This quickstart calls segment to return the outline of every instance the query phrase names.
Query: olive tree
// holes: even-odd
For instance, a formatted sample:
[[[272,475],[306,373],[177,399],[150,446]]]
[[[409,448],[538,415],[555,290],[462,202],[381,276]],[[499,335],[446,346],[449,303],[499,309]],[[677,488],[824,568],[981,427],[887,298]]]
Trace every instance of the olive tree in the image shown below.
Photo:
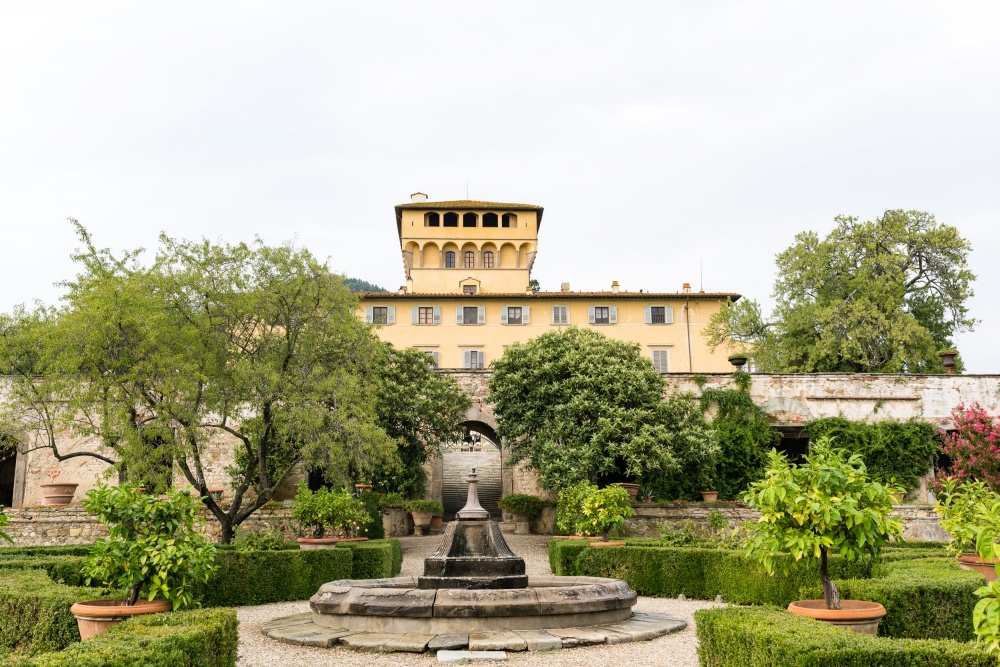
[[[719,450],[713,430],[706,424],[695,401],[684,395],[664,402],[664,380],[636,343],[611,339],[594,330],[571,327],[564,330],[546,333],[525,343],[510,344],[503,356],[492,364],[493,374],[488,385],[498,424],[498,434],[508,446],[513,462],[524,461],[529,469],[537,471],[543,489],[560,490],[583,480],[594,480],[603,475],[621,474],[639,479],[669,474],[688,464],[710,468]]]

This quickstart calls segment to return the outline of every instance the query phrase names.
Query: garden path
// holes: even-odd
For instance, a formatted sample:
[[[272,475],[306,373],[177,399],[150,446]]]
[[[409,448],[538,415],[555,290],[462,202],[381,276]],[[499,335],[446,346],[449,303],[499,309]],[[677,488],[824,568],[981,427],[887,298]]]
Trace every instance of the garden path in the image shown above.
[[[689,626],[682,631],[651,641],[609,646],[605,645],[538,653],[509,652],[507,662],[476,662],[485,667],[505,665],[520,667],[567,667],[577,665],[602,665],[627,664],[631,667],[696,667],[698,663],[692,614],[699,609],[717,606],[712,602],[696,601],[681,602],[673,599],[640,597],[634,610],[667,614],[685,620]],[[264,637],[259,630],[265,622],[274,618],[309,611],[308,601],[238,608],[240,638],[239,667],[334,667],[427,667],[438,664],[434,654],[383,654],[359,653],[343,648],[324,649],[292,646]],[[548,536],[524,536],[505,534],[505,538],[513,551],[524,558],[528,575],[551,574],[547,553]],[[402,575],[420,575],[423,570],[423,560],[435,550],[440,542],[440,536],[401,538],[403,556]]]

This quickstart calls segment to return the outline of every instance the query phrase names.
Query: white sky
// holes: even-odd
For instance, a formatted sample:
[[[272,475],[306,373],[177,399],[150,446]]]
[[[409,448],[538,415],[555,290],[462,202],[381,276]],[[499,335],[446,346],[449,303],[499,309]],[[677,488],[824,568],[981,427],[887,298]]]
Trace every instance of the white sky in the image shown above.
[[[972,241],[971,267],[979,277],[971,309],[982,324],[958,340],[970,373],[1000,373],[1000,316],[998,312],[1000,172],[1000,3],[724,2],[177,2],[0,2],[0,311],[34,299],[57,300],[56,282],[74,275],[69,255],[76,244],[66,217],[77,217],[103,247],[155,249],[157,235],[279,242],[293,238],[342,272],[394,289],[404,281],[392,208],[418,189],[439,199],[471,198],[539,204],[546,208],[534,274],[545,288],[608,289],[613,279],[629,290],[677,291],[686,280],[698,288],[701,263],[706,291],[735,291],[770,304],[775,254],[789,246],[798,230],[830,231],[837,213],[870,219],[888,208],[927,210]]]

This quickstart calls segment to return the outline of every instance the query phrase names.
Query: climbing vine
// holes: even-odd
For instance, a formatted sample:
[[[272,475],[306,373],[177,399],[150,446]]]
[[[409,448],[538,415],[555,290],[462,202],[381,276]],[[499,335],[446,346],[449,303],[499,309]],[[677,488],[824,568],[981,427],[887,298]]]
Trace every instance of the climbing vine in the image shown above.
[[[874,479],[884,482],[894,479],[896,483],[908,490],[918,487],[922,476],[928,473],[940,449],[940,439],[936,428],[930,424],[911,420],[906,422],[890,421],[871,423],[852,421],[838,416],[811,421],[806,428],[810,440],[830,436],[836,445],[862,457],[869,473]]]

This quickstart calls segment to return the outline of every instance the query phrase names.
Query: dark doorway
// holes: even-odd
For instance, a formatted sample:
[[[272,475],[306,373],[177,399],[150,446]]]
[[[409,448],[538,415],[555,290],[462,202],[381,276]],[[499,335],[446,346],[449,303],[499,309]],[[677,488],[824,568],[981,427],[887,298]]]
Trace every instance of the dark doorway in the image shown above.
[[[0,454],[0,507],[9,507],[13,505],[16,458],[16,453],[11,452],[6,454]]]

